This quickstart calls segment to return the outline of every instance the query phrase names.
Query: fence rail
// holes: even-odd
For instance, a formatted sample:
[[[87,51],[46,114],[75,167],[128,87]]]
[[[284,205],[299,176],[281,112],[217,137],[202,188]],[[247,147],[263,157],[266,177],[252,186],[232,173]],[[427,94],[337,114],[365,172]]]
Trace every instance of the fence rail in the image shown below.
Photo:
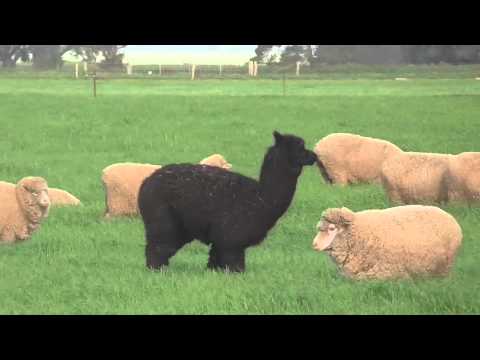
[[[447,64],[431,65],[399,65],[395,66],[350,64],[344,65],[324,65],[308,66],[298,63],[286,66],[259,64],[254,61],[244,65],[208,65],[188,64],[176,65],[168,64],[134,65],[127,64],[115,65],[76,63],[67,63],[53,71],[37,71],[29,64],[22,64],[12,69],[0,69],[0,77],[73,78],[80,79],[94,76],[106,79],[188,79],[196,80],[207,79],[275,79],[280,80],[285,77],[289,79],[295,78],[300,79],[340,79],[369,78],[373,79],[396,78],[475,78],[480,77],[480,64],[468,65],[451,65]]]

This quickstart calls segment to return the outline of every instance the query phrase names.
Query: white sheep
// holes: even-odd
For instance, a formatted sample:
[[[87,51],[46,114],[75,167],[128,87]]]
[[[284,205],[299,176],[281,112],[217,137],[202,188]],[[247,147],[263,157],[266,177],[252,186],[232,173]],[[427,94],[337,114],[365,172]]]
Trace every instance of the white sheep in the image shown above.
[[[315,146],[314,151],[317,155],[318,159],[317,163],[322,174],[327,182],[344,186],[345,185],[357,183],[380,183],[380,178],[381,166],[386,159],[402,151],[399,147],[387,141],[353,134],[343,133],[335,133],[327,136],[320,140]]]
[[[43,178],[37,177],[27,177],[20,180],[16,185],[5,182],[0,182],[0,243],[12,243],[28,239],[34,231],[38,230],[43,220],[48,217],[50,205],[50,200],[48,194],[48,184]]]
[[[336,264],[344,276],[354,279],[387,279],[438,276],[446,276],[451,270],[458,250],[462,241],[462,231],[458,223],[451,215],[440,209],[432,206],[409,205],[380,210],[368,210],[355,213],[346,208],[325,210],[317,227],[318,233],[313,242],[313,248],[317,251],[325,251]]]
[[[81,204],[80,200],[73,195],[63,190],[55,188],[49,188],[48,191],[51,203],[51,206],[77,206]]]
[[[383,163],[381,171],[381,181],[388,198],[392,203],[405,204],[437,204],[449,202],[465,202],[472,203],[480,201],[480,152],[467,152],[456,155],[428,153],[407,152],[394,155]]]

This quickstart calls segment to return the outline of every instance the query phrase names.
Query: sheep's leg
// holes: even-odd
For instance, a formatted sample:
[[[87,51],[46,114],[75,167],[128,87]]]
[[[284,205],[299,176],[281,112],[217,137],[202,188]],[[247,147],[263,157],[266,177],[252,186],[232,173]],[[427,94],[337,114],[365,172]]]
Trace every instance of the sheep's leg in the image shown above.
[[[220,270],[232,272],[245,272],[245,249],[216,249],[215,252],[217,262],[215,268],[215,269]]]
[[[176,224],[172,215],[168,209],[157,211],[155,219],[145,222],[146,232],[146,248],[145,252],[146,256],[146,265],[149,269],[156,270],[169,265],[169,259],[177,253],[177,252],[186,242],[178,225]]]
[[[334,174],[332,174],[331,180],[332,178],[332,183],[342,187],[346,186],[349,184],[348,175],[343,172],[338,172]]]
[[[399,204],[403,203],[402,197],[401,196],[398,190],[392,190],[390,189],[386,191],[389,199],[392,204]]]
[[[15,242],[16,241],[16,237],[15,232],[13,229],[8,229],[7,227],[0,235],[0,242],[2,242],[6,244],[10,244]]]

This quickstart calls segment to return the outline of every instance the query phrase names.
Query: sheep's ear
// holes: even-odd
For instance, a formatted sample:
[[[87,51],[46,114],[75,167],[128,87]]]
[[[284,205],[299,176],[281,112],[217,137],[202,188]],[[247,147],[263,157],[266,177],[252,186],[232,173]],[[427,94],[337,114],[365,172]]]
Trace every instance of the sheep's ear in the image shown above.
[[[354,219],[355,215],[354,212],[349,209],[345,207],[342,207],[341,210],[341,218],[343,223],[347,225],[352,223]]]
[[[277,145],[281,144],[284,138],[280,133],[275,130],[273,133],[273,134],[275,141],[275,145]]]

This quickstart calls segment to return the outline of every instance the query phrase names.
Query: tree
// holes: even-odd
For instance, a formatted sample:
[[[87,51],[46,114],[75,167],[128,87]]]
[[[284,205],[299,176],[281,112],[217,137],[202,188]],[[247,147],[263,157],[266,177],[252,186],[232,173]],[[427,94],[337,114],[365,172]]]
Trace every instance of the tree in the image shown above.
[[[119,50],[126,47],[126,45],[99,45],[97,46],[99,50],[104,57],[102,64],[109,66],[116,65],[122,65],[123,61],[124,54],[119,53]]]
[[[252,61],[256,61],[262,63],[270,63],[275,61],[276,60],[276,56],[275,54],[271,54],[271,50],[275,47],[279,47],[282,45],[257,45],[257,47],[255,50],[256,56],[251,58],[250,60]]]
[[[2,63],[2,67],[6,68],[9,67],[15,67],[18,60],[27,61],[28,59],[28,45],[0,45],[0,62]]]
[[[34,69],[40,70],[44,70],[55,69],[63,64],[62,56],[69,51],[79,51],[82,45],[29,45],[29,50],[33,56],[32,60]]]
[[[304,45],[290,45],[286,46],[282,53],[280,57],[280,63],[286,65],[290,65],[295,64],[300,61],[303,61],[305,58],[305,53],[306,49]]]

